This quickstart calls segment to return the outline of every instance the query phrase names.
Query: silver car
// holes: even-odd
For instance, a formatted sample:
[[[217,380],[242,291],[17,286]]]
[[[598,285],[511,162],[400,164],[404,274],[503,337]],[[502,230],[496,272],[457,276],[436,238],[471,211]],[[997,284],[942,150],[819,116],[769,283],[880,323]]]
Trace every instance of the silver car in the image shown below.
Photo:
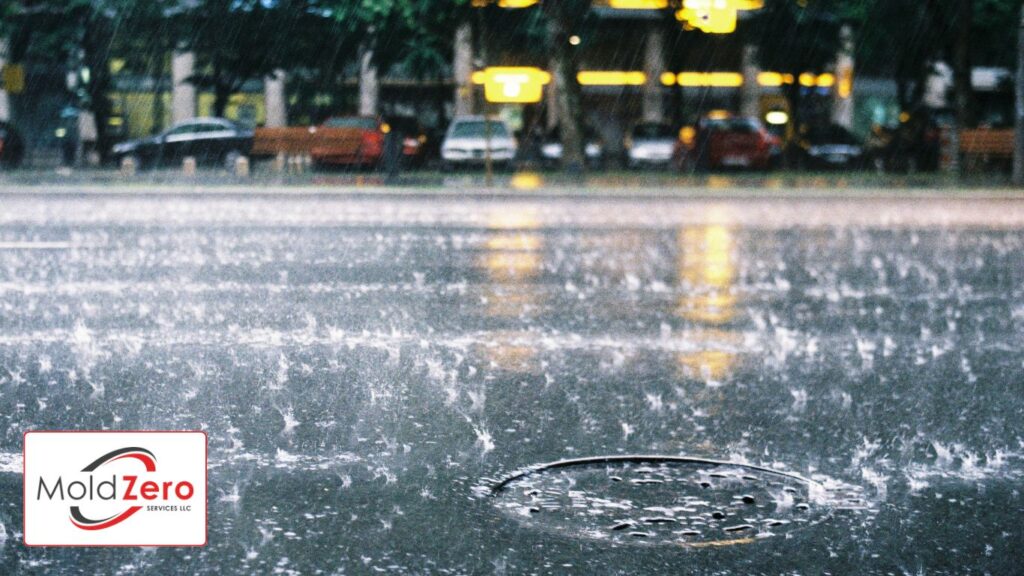
[[[493,119],[487,120],[482,116],[457,117],[449,126],[441,147],[441,157],[445,167],[453,167],[457,165],[482,165],[485,161],[489,149],[491,161],[500,166],[506,167],[512,164],[516,156],[518,147],[510,129],[503,121]]]
[[[675,147],[678,137],[676,131],[666,124],[654,123],[640,123],[635,125],[626,138],[624,144],[627,165],[630,169],[645,166],[653,166],[666,167],[672,162]]]

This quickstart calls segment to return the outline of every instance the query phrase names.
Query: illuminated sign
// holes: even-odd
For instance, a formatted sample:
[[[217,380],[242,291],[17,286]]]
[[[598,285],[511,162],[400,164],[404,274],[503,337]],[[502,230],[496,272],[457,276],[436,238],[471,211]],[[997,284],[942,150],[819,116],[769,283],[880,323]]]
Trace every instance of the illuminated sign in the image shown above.
[[[512,9],[525,8],[537,4],[538,0],[498,0],[497,3],[499,7]],[[472,0],[470,5],[476,8],[482,8],[493,2],[493,0]]]
[[[742,74],[731,72],[682,72],[678,74],[677,81],[680,86],[687,87],[714,87],[733,88],[742,86],[744,82]]]
[[[763,7],[763,0],[684,0],[682,8],[676,13],[676,18],[686,26],[698,29],[706,33],[717,34],[727,34],[735,31],[739,11],[759,9]]]
[[[550,74],[538,68],[530,67],[490,67],[474,73],[472,79],[475,84],[482,84],[484,88],[485,99],[489,102],[498,103],[536,103],[542,99],[542,87],[550,82]]]
[[[646,73],[638,71],[580,71],[577,76],[578,81],[581,85],[604,86],[638,86],[646,84]]]
[[[668,0],[607,0],[607,5],[612,8],[626,10],[656,10],[663,9],[668,7]]]
[[[805,72],[796,77],[792,74],[785,74],[777,72],[760,72],[757,76],[758,85],[766,87],[779,87],[785,85],[791,85],[798,81],[801,86],[809,88],[833,88],[837,83],[837,79],[835,75],[830,73],[824,73],[819,75],[809,72]],[[840,81],[840,92],[843,88],[843,84]]]

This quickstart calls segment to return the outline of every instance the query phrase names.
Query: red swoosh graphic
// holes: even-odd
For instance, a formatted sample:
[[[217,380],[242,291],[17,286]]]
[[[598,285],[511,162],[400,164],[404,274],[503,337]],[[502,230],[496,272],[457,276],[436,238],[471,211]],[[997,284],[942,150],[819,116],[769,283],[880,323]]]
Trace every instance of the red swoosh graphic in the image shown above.
[[[116,525],[130,517],[140,510],[141,510],[142,506],[133,506],[118,515],[106,521],[99,524],[92,524],[86,525],[79,523],[73,519],[70,521],[76,526],[85,530],[98,530],[107,528]]]
[[[104,463],[104,465],[125,458],[133,458],[138,460],[143,463],[148,472],[154,472],[156,469],[155,461],[147,455],[139,453],[128,453],[112,459]]]

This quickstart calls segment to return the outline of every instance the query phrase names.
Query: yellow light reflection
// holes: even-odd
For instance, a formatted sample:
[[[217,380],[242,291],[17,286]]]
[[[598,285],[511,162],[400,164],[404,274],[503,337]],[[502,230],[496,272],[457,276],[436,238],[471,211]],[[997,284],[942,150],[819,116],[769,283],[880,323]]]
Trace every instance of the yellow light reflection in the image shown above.
[[[605,86],[619,86],[628,85],[639,86],[646,83],[646,73],[638,71],[580,71],[577,76],[578,82],[582,85]]]
[[[477,260],[477,266],[485,272],[487,281],[483,286],[483,299],[486,315],[493,317],[517,317],[537,307],[540,302],[539,293],[533,280],[541,274],[543,263],[543,236],[533,230],[540,226],[536,212],[532,209],[506,209],[493,211],[489,216],[488,225],[489,231]]]
[[[730,72],[680,72],[677,81],[680,86],[689,87],[741,87],[744,83],[743,74]]]
[[[520,190],[534,190],[540,188],[543,183],[543,179],[540,174],[533,172],[520,172],[513,175],[510,183],[512,188]]]
[[[482,263],[492,281],[503,283],[516,283],[536,277],[540,269],[541,259],[540,255],[532,252],[497,251],[485,253]]]
[[[840,71],[839,75],[837,92],[840,98],[847,99],[852,95],[853,87],[853,71],[852,67],[846,67]]]
[[[760,86],[773,87],[781,86],[784,82],[783,75],[777,72],[760,72],[757,76],[757,81]]]
[[[679,131],[679,139],[688,147],[693,145],[696,139],[696,128],[693,126],[683,126]]]
[[[499,331],[491,333],[487,342],[474,347],[475,354],[499,369],[523,373],[530,373],[539,371],[539,364],[535,360],[537,350],[534,344],[537,335],[522,331]]]
[[[497,0],[497,5],[502,8],[515,9],[530,7],[538,3],[540,0]],[[493,3],[493,0],[471,0],[470,5],[475,8],[481,8],[485,7],[489,4]]]
[[[607,0],[607,5],[612,8],[626,10],[658,10],[668,8],[668,0]]]
[[[730,372],[736,360],[736,355],[733,351],[709,349],[695,352],[679,353],[676,359],[678,364],[686,376],[693,379],[706,378],[717,381],[724,379]]]
[[[825,73],[817,76],[816,81],[816,86],[824,88],[830,88],[835,85],[836,79],[834,75],[829,73]]]
[[[678,256],[677,274],[683,293],[677,300],[675,312],[677,316],[697,325],[698,330],[686,334],[687,342],[698,344],[698,350],[677,353],[677,364],[686,377],[720,381],[730,373],[738,358],[734,350],[742,341],[741,335],[722,327],[727,325],[736,317],[737,297],[733,289],[736,280],[735,241],[732,230],[725,225],[715,224],[681,229],[677,235]]]
[[[487,250],[492,251],[536,251],[540,249],[542,245],[542,240],[540,236],[536,234],[516,233],[498,233],[493,235],[487,240],[486,245]]]

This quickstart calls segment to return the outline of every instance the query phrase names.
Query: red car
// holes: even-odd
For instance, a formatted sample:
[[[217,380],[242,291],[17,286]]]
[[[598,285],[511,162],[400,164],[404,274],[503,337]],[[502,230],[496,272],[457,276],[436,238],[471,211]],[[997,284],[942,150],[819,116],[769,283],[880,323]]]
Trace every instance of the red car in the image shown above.
[[[311,158],[316,165],[337,165],[372,168],[380,163],[384,153],[386,135],[391,128],[379,118],[358,116],[349,117],[332,117],[325,121],[320,128],[332,130],[322,132],[325,137],[311,148]]]
[[[773,167],[781,157],[782,151],[781,140],[766,129],[758,119],[749,117],[709,117],[702,120],[697,126],[691,142],[688,143],[681,139],[677,144],[676,156],[682,167],[689,167],[699,169],[715,169],[736,168],[764,170]]]

